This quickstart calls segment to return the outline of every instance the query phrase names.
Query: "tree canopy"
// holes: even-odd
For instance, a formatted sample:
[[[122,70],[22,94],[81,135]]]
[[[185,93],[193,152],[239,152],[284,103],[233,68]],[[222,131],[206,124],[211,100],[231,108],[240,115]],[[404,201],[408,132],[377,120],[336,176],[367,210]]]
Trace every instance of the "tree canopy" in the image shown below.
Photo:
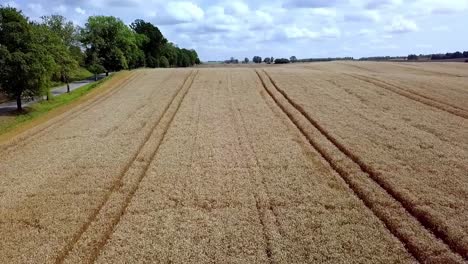
[[[21,98],[24,96],[33,96],[42,94],[46,90],[51,78],[51,76],[56,66],[52,55],[48,49],[49,42],[53,37],[51,34],[39,26],[29,22],[22,12],[10,7],[0,7],[0,89],[9,96],[16,99],[18,110],[22,110]]]
[[[187,67],[201,63],[196,50],[181,48],[167,40],[155,25],[140,19],[135,20],[131,25],[126,25],[121,19],[111,16],[90,16],[82,29],[64,17],[59,15],[42,16],[40,21],[30,21],[21,11],[11,7],[0,6],[0,91],[17,100],[18,109],[22,109],[21,98],[48,94],[52,81],[68,83],[73,72],[80,66],[85,67],[97,77],[98,73],[145,67]]]

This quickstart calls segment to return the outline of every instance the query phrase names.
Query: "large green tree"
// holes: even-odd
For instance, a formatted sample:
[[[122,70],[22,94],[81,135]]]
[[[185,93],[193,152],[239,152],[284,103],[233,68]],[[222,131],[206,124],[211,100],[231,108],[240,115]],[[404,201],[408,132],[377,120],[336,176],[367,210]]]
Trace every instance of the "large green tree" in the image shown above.
[[[168,42],[162,46],[161,55],[167,58],[169,62],[170,66],[177,66],[178,56],[178,49],[173,43],[169,42]]]
[[[158,66],[160,59],[162,50],[167,42],[163,35],[157,27],[150,23],[140,19],[136,19],[130,26],[136,33],[146,36],[146,42],[142,42],[141,48],[146,57],[146,65],[153,68]]]
[[[22,111],[22,97],[40,95],[46,90],[49,85],[55,64],[54,60],[47,48],[41,43],[41,38],[36,29],[21,12],[14,8],[10,7],[0,7],[0,89],[9,96],[16,99],[18,110]]]
[[[87,50],[88,59],[88,63],[92,54],[97,54],[102,66],[105,68],[106,72],[138,67],[141,66],[142,54],[138,46],[138,42],[141,41],[135,32],[134,32],[119,19],[112,16],[90,16],[88,20],[81,32],[81,40]]]
[[[53,15],[51,16],[42,16],[42,23],[37,26],[42,27],[40,34],[43,38],[47,37],[44,42],[56,62],[56,67],[54,76],[56,81],[61,81],[67,83],[67,92],[70,92],[70,88],[69,84],[72,73],[79,67],[79,61],[81,56],[81,51],[77,55],[76,48],[79,49],[78,36],[78,28],[71,21],[67,21],[65,17],[58,15]]]

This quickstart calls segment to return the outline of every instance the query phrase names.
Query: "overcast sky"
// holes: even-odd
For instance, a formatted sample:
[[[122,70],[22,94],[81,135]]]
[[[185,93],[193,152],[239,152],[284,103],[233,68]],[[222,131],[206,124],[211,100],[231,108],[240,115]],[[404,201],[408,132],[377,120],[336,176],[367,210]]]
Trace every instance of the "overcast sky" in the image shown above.
[[[404,55],[411,53],[429,53],[468,50],[468,36],[466,29],[468,22],[468,0],[278,0],[259,0],[253,1],[231,0],[224,1],[208,0],[171,1],[165,0],[0,0],[1,4],[17,7],[33,20],[43,15],[55,13],[61,14],[78,24],[83,25],[89,15],[111,15],[119,17],[127,24],[138,18],[155,23],[169,40],[183,47],[196,49],[203,61],[212,60],[223,60],[232,56],[241,59],[257,55],[261,56],[288,57],[294,55],[299,58],[347,56]]]

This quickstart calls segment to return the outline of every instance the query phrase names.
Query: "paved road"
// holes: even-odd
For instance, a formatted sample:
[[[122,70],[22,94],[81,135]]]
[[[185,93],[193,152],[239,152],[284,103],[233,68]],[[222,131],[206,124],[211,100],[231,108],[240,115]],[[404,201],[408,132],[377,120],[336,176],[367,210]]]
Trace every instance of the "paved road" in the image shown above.
[[[16,101],[13,100],[8,102],[0,103],[0,114],[7,114],[16,110],[17,108]],[[70,83],[70,91],[72,91],[90,83],[94,83],[94,77],[87,79]],[[51,92],[52,96],[56,96],[67,92],[67,87],[66,85],[62,85],[54,88],[52,88]],[[27,100],[23,98],[23,107],[27,106],[39,101],[43,100],[45,98],[39,97],[35,97],[34,100],[25,101]],[[102,74],[98,75],[98,80],[99,80],[105,77],[105,74]]]

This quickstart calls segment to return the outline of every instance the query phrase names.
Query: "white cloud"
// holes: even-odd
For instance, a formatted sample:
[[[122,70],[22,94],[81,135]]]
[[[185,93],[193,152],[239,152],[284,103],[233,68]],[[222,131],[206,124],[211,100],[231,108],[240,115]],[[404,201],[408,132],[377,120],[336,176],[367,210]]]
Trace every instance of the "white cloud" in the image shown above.
[[[414,4],[420,9],[427,13],[436,14],[448,14],[465,11],[468,9],[468,0],[417,0]]]
[[[79,7],[76,7],[75,10],[75,12],[79,14],[83,15],[87,12],[85,10]]]
[[[283,6],[289,8],[315,8],[330,7],[335,6],[341,2],[340,0],[312,0],[314,1],[308,0],[287,0],[284,4]]]
[[[312,8],[310,12],[313,15],[321,16],[326,17],[335,17],[337,16],[337,12],[335,8]]]
[[[231,15],[248,15],[249,11],[249,9],[248,5],[243,2],[234,1],[230,1],[226,3],[224,9],[226,14]]]
[[[60,4],[62,5],[59,5],[53,8],[53,10],[55,13],[59,13],[63,14],[67,12],[68,9],[66,5]]]
[[[156,15],[156,20],[161,24],[169,24],[167,25],[201,21],[204,17],[204,11],[200,7],[195,4],[191,2],[181,1],[176,2],[169,2],[165,5],[164,9],[164,13]]]
[[[7,1],[9,2],[5,2],[3,5],[15,8],[19,8],[20,7],[19,4],[15,3],[17,2],[11,1]]]
[[[361,36],[366,36],[375,34],[375,31],[374,30],[365,28],[366,29],[362,29],[358,31],[358,35]]]
[[[365,11],[348,13],[344,16],[344,20],[348,22],[373,22],[371,23],[379,22],[381,19],[379,12],[372,10],[373,11],[366,10]]]
[[[298,27],[294,25],[289,26],[283,26],[273,34],[272,39],[281,41],[282,40],[306,39],[313,40],[318,40],[328,38],[336,38],[340,37],[341,33],[339,29],[334,27],[325,27],[321,29],[323,30],[317,31],[313,31],[307,28],[302,27]]]
[[[463,26],[468,24],[468,0],[283,0],[259,0],[255,1],[239,0],[128,0],[3,0],[3,3],[21,7],[26,15],[32,19],[55,12],[65,15],[70,20],[83,25],[88,15],[112,15],[120,18],[127,24],[139,18],[155,24],[168,39],[183,47],[199,47],[202,59],[224,59],[232,56],[251,57],[264,52],[274,56],[287,56],[290,52],[299,57],[304,57],[317,55],[338,56],[393,55],[413,53],[415,47],[412,43],[431,43],[433,52],[447,51],[463,48],[462,44],[468,41],[466,34],[444,34],[444,38],[438,38],[434,32],[463,32]],[[355,46],[368,44],[376,46],[377,41],[381,45],[386,45],[395,49],[379,49],[373,52]],[[409,37],[396,36],[405,32]],[[216,52],[211,52],[210,47],[216,47]]]
[[[386,31],[392,33],[398,33],[396,34],[405,33],[414,32],[419,30],[419,28],[415,22],[411,20],[407,19],[402,16],[397,16],[395,17],[394,17],[390,25],[386,27],[385,28]]]
[[[365,1],[364,5],[366,9],[375,10],[379,10],[385,8],[393,8],[402,4],[403,2],[403,0],[368,0],[366,1]]]

